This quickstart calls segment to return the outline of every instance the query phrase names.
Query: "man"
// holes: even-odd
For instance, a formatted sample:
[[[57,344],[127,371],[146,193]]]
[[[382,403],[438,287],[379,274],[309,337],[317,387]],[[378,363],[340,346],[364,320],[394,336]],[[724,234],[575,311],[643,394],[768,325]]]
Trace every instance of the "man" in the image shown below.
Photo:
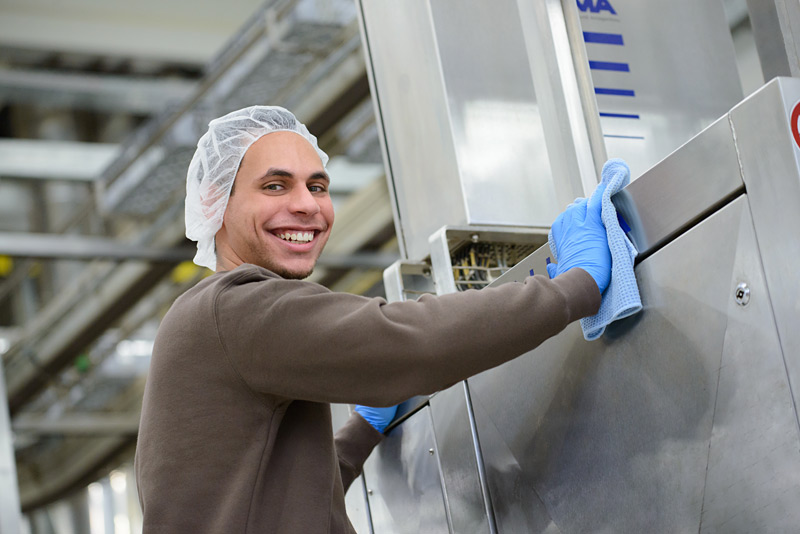
[[[195,262],[218,271],[178,298],[163,320],[156,339],[144,400],[136,458],[136,473],[146,532],[228,532],[351,533],[343,497],[394,412],[360,406],[334,439],[328,402],[390,407],[416,394],[430,394],[527,352],[575,320],[595,313],[610,278],[611,261],[598,203],[575,203],[559,218],[559,259],[556,278],[532,277],[522,283],[400,303],[333,292],[303,279],[311,272],[331,232],[334,216],[328,188],[327,158],[302,124],[283,108],[257,106],[237,111],[213,121],[200,141],[188,173],[186,209],[187,236],[199,243]]]

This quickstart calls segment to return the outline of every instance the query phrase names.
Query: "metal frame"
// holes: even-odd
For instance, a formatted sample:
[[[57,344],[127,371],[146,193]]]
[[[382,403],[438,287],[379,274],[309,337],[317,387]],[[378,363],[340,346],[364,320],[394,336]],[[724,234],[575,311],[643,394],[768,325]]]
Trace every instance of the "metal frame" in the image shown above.
[[[3,366],[0,364],[0,534],[17,534],[20,530],[20,503],[11,428],[6,393]]]
[[[756,42],[756,46],[765,80],[769,80],[777,76],[789,76],[796,77],[800,76],[800,39],[794,36],[800,34],[800,4],[794,0],[747,0],[747,5]]]
[[[429,237],[430,251],[430,258],[437,294],[442,295],[455,292],[460,290],[455,277],[452,256],[460,247],[466,244],[488,243],[495,244],[521,245],[535,248],[547,241],[548,229],[528,227],[506,227],[466,226],[444,226]],[[502,267],[497,271],[501,271],[507,267]]]

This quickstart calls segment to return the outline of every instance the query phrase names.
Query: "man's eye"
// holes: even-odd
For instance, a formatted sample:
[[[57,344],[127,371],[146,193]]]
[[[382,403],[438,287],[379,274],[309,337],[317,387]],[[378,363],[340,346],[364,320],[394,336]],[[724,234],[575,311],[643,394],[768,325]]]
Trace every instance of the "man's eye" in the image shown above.
[[[274,183],[270,183],[272,184],[265,184],[263,187],[264,190],[275,191],[279,191],[283,189],[283,185]]]
[[[309,186],[309,191],[314,192],[325,192],[326,188],[324,186],[320,185],[313,185]]]

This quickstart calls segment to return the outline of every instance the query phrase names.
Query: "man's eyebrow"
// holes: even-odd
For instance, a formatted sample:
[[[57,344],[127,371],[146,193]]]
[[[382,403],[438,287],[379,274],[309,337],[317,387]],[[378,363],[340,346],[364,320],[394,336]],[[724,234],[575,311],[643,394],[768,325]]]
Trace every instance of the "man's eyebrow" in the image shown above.
[[[259,180],[271,177],[277,176],[282,177],[293,178],[294,174],[284,169],[271,167],[264,175],[259,178]],[[330,182],[330,179],[327,173],[319,171],[321,172],[316,172],[310,175],[309,179],[313,180],[317,179],[321,179]]]

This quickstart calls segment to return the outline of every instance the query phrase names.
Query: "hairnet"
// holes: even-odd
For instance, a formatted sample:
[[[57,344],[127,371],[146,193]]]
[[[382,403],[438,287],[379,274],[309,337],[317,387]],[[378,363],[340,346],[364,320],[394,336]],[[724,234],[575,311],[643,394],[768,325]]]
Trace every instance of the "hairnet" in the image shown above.
[[[324,168],[329,158],[317,145],[316,137],[286,109],[275,106],[253,106],[232,112],[210,122],[208,131],[199,139],[196,151],[189,166],[187,178],[187,194],[185,204],[186,237],[197,242],[197,252],[193,263],[216,270],[216,260],[214,238],[221,226],[234,180],[244,154],[253,143],[263,136],[276,131],[292,131],[304,137],[315,148]]]

